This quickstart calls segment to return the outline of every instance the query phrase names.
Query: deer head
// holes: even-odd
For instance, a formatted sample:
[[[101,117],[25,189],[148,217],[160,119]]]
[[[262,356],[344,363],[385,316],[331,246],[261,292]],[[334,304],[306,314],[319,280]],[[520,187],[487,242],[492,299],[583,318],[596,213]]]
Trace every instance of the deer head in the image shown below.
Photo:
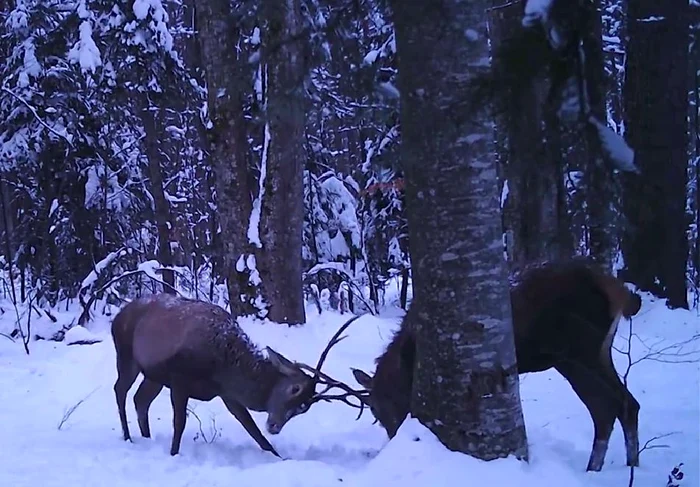
[[[317,383],[314,377],[307,375],[300,367],[269,347],[266,347],[268,357],[270,361],[281,374],[281,377],[273,387],[269,396],[267,406],[268,417],[266,423],[266,429],[271,434],[278,434],[287,422],[292,418],[307,411],[312,403],[312,399],[315,395],[315,387]]]
[[[372,414],[375,418],[375,423],[378,421],[388,434],[389,438],[393,438],[396,434],[399,427],[407,416],[409,409],[409,405],[403,396],[384,394],[381,388],[374,388],[375,378],[362,370],[352,368],[352,372],[355,379],[366,391],[367,395],[364,399]]]

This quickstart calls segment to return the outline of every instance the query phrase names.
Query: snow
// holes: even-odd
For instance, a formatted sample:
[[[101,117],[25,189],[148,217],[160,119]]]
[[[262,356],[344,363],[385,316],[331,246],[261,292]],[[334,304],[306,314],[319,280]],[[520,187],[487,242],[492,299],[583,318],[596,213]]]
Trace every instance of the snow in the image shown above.
[[[83,281],[80,288],[81,290],[91,286],[96,282],[100,272],[101,272],[116,259],[121,257],[128,252],[124,249],[120,249],[119,251],[111,252],[104,258],[96,264],[94,270],[89,273]]]
[[[259,234],[260,228],[260,221],[262,201],[264,196],[267,173],[267,163],[269,146],[271,138],[269,126],[269,123],[265,123],[264,138],[260,169],[258,195],[253,202],[247,234],[250,243],[254,245],[258,248],[262,248]]]
[[[115,211],[122,211],[127,208],[130,202],[127,190],[121,186],[118,180],[117,174],[108,167],[100,165],[92,166],[87,169],[87,178],[85,184],[85,204],[88,209],[106,204],[107,209]]]
[[[51,203],[48,216],[49,216],[49,219],[59,207],[59,203],[57,199],[55,198],[53,198]]]
[[[102,65],[100,52],[92,37],[92,23],[88,20],[83,20],[80,25],[79,30],[80,35],[79,39],[68,53],[68,57],[69,61],[79,64],[83,72],[90,72],[94,73],[98,67]]]
[[[400,92],[394,84],[390,82],[380,82],[377,86],[377,90],[379,93],[387,98],[394,99],[400,99]]]
[[[587,412],[566,382],[554,371],[521,375],[521,393],[530,447],[530,463],[521,463],[512,458],[484,462],[448,450],[415,419],[408,419],[391,442],[368,411],[356,422],[356,411],[341,404],[316,403],[307,414],[292,419],[278,436],[267,436],[285,460],[261,451],[218,399],[206,404],[193,400],[179,456],[169,456],[172,416],[167,390],[161,393],[150,410],[152,440],[139,436],[132,399],[136,386],[130,391],[127,410],[134,443],[123,442],[112,388],[116,376],[114,351],[107,317],[98,316],[83,329],[67,332],[65,342],[32,341],[28,357],[19,343],[0,337],[0,416],[4,418],[0,446],[0,485],[12,487],[85,485],[124,486],[132,487],[156,485],[183,486],[275,485],[279,487],[378,486],[423,487],[457,485],[589,487],[616,487],[629,485],[622,434],[616,424],[602,473],[584,472],[594,430]],[[641,403],[640,438],[642,445],[652,437],[671,434],[652,443],[669,447],[648,449],[641,454],[641,465],[635,472],[635,487],[662,487],[674,466],[683,461],[684,487],[699,485],[699,394],[697,353],[700,324],[697,311],[667,310],[661,301],[644,296],[643,308],[633,322],[632,358],[648,356],[647,345],[658,352],[669,346],[663,355],[652,355],[633,366],[629,378],[631,389]],[[305,327],[286,327],[246,318],[240,324],[257,345],[269,346],[295,360],[314,363],[329,338],[349,316],[331,312],[318,313],[310,306]],[[380,316],[365,315],[350,326],[346,338],[332,350],[323,369],[354,386],[350,366],[372,371],[374,358],[382,352],[403,311],[388,306]],[[103,341],[89,346],[67,346],[66,341],[88,336]],[[629,323],[621,322],[615,346],[624,350]],[[81,310],[77,303],[57,313],[61,324]],[[11,312],[0,316],[0,331],[7,332],[14,326]],[[626,356],[614,352],[618,370],[623,373]],[[254,420],[262,426],[265,413],[252,413]]]
[[[500,208],[504,208],[506,202],[509,194],[509,187],[507,178],[504,182],[502,189],[500,200]]]
[[[365,56],[362,63],[364,65],[370,65],[374,64],[377,59],[380,55],[381,51],[381,49],[375,49],[370,51],[365,55]]]
[[[102,337],[100,337],[91,332],[82,326],[74,326],[65,333],[64,341],[68,345],[75,344],[83,342],[89,343],[102,341]]]
[[[526,0],[523,19],[522,20],[522,25],[526,27],[533,26],[537,21],[541,21],[543,23],[547,21],[554,0]]]
[[[23,61],[23,66],[19,73],[18,86],[22,88],[28,87],[30,83],[30,77],[35,78],[41,74],[42,68],[36,56],[36,49],[32,38],[30,38],[21,43],[24,50]]]
[[[157,44],[168,52],[176,60],[176,54],[173,48],[173,39],[168,27],[169,17],[162,4],[161,0],[135,0],[132,8],[134,15],[137,19],[142,21],[146,20],[150,13],[151,19],[148,23],[148,28],[153,30]],[[134,36],[134,43],[148,46],[143,36],[143,32],[137,31]],[[132,29],[136,27],[134,23],[128,27]]]
[[[595,117],[591,115],[587,121],[596,127],[599,139],[604,152],[614,165],[616,169],[627,172],[633,172],[639,174],[640,170],[635,164],[635,156],[634,152],[625,141],[624,138],[615,132],[609,127],[601,122]]]

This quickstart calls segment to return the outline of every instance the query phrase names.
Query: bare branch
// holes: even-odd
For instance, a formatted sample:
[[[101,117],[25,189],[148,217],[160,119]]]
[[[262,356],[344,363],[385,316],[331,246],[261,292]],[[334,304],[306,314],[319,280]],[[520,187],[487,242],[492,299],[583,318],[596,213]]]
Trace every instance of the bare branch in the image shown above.
[[[65,134],[62,134],[54,129],[45,122],[40,116],[37,112],[35,108],[31,106],[28,102],[21,97],[10,90],[2,86],[2,91],[7,93],[25,105],[31,112],[38,122],[53,134],[62,139],[71,147],[74,147],[72,142],[69,140]]]
[[[196,441],[198,437],[201,437],[205,443],[209,444],[214,443],[221,434],[216,425],[215,417],[212,413],[211,419],[210,432],[211,436],[209,439],[203,429],[203,425],[201,420],[194,410],[194,409],[188,406],[187,409],[187,413],[191,413],[195,418],[198,423],[199,431],[195,436],[194,440]]]
[[[75,411],[77,410],[79,406],[85,402],[93,393],[99,389],[99,387],[97,387],[86,396],[75,404],[69,408],[64,411],[64,414],[59,424],[57,429],[60,431],[64,425]]]

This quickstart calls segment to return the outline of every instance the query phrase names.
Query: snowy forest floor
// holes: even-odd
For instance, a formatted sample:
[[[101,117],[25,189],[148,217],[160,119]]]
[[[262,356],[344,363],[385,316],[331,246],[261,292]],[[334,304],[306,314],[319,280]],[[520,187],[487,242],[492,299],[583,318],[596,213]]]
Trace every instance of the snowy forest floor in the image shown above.
[[[179,456],[168,455],[173,426],[169,395],[165,389],[150,408],[152,440],[139,437],[132,399],[136,384],[130,392],[127,410],[134,443],[123,442],[112,388],[116,376],[115,355],[109,332],[109,317],[97,316],[87,328],[103,342],[92,345],[68,346],[66,342],[32,341],[28,357],[20,344],[0,336],[0,487],[93,485],[114,486],[275,486],[279,487],[376,486],[512,485],[517,486],[628,486],[629,470],[625,465],[623,437],[618,423],[615,427],[602,473],[585,473],[594,428],[586,410],[565,381],[554,371],[521,375],[522,399],[530,447],[530,464],[520,463],[511,458],[487,463],[447,450],[416,421],[409,418],[391,443],[368,411],[356,422],[356,410],[340,404],[317,403],[309,412],[290,421],[278,436],[266,435],[286,460],[282,461],[260,450],[217,398],[208,404],[190,400],[190,413]],[[696,311],[667,311],[662,302],[645,296],[641,312],[633,321],[632,360],[640,360],[629,373],[630,389],[640,402],[640,443],[658,436],[641,455],[641,467],[635,470],[636,487],[664,487],[672,467],[683,461],[684,486],[700,486],[700,338],[700,319]],[[323,369],[352,385],[351,366],[374,372],[373,359],[382,352],[403,312],[388,306],[379,317],[365,316],[349,327],[348,338],[335,347]],[[270,346],[294,359],[314,363],[329,338],[348,317],[329,311],[320,315],[310,306],[307,325],[297,329],[245,320],[241,324],[255,342]],[[11,330],[15,311],[6,301],[0,324],[0,333]],[[630,322],[622,321],[614,346],[625,350]],[[614,351],[618,372],[624,373],[628,356]],[[59,325],[71,322],[76,313],[69,311],[57,315]],[[265,414],[252,413],[262,430]],[[39,320],[34,327],[49,326]]]

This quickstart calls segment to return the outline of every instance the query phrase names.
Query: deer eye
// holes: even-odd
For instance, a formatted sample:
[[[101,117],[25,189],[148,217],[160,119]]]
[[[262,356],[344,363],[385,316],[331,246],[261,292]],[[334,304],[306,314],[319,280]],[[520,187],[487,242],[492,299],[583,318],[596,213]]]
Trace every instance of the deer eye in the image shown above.
[[[292,385],[289,391],[290,395],[295,396],[299,395],[301,391],[301,386],[297,384],[293,384],[295,385]]]

